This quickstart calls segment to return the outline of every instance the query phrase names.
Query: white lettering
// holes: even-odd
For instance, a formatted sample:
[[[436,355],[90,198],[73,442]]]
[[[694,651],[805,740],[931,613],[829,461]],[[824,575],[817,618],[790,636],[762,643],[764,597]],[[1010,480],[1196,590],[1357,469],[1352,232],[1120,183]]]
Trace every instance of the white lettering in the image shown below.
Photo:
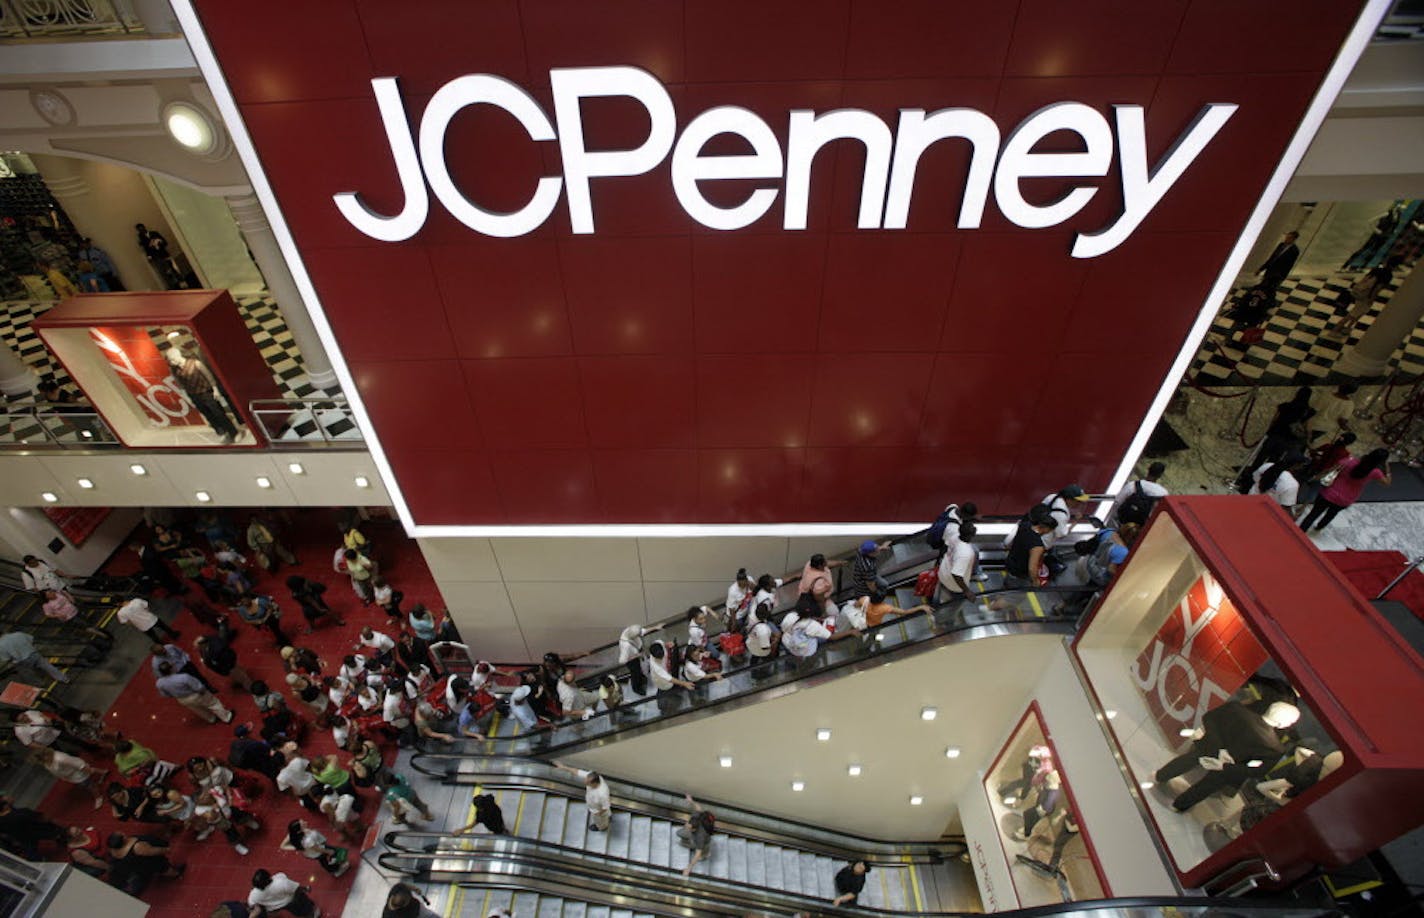
[[[672,155],[672,178],[675,194],[686,212],[705,227],[721,230],[734,230],[748,226],[764,215],[774,203],[778,191],[772,187],[753,190],[744,203],[728,209],[709,203],[698,188],[697,181],[736,179],[768,179],[781,177],[783,166],[781,146],[770,128],[759,116],[743,108],[724,106],[703,113],[689,123],[677,143]],[[708,157],[700,154],[708,140],[720,134],[735,134],[746,140],[754,153]]]
[[[1080,102],[1059,102],[1036,111],[1015,128],[1000,148],[1000,127],[986,114],[969,108],[902,109],[894,137],[882,118],[861,109],[790,112],[785,153],[768,123],[747,108],[719,106],[694,117],[679,137],[672,99],[657,78],[635,67],[611,66],[551,70],[554,121],[525,90],[502,78],[485,74],[463,75],[438,89],[422,116],[417,146],[394,78],[374,78],[371,82],[404,199],[401,212],[389,216],[373,212],[354,190],[332,196],[340,213],[359,232],[382,241],[399,242],[418,234],[428,216],[430,190],[461,223],[480,233],[498,237],[520,237],[545,224],[566,189],[572,232],[595,233],[590,181],[595,178],[641,175],[657,168],[672,152],[671,183],[682,208],[698,223],[717,230],[743,229],[769,213],[780,190],[776,187],[754,187],[742,203],[728,207],[711,204],[699,181],[785,179],[783,228],[795,231],[807,228],[812,165],[818,152],[834,140],[857,140],[866,148],[856,228],[905,230],[920,158],[931,146],[950,137],[968,140],[972,151],[956,226],[971,230],[981,225],[991,182],[997,204],[1009,222],[1029,229],[1059,225],[1079,213],[1098,192],[1094,185],[1073,185],[1055,202],[1034,205],[1023,197],[1022,180],[1038,178],[1101,178],[1118,152],[1124,210],[1103,229],[1075,235],[1072,257],[1089,259],[1113,250],[1135,231],[1238,109],[1233,103],[1209,103],[1157,164],[1149,169],[1143,108],[1135,105],[1115,105],[1117,140],[1104,115]],[[468,199],[454,183],[443,150],[451,121],[465,106],[491,104],[515,117],[533,141],[559,142],[563,175],[541,177],[528,204],[511,214],[486,210]],[[641,105],[649,118],[648,136],[631,150],[588,150],[581,102],[600,97],[625,97]],[[708,142],[720,133],[743,137],[753,152],[720,156],[703,155]],[[1083,149],[1075,152],[1035,152],[1034,147],[1053,133],[1076,133]]]
[[[890,132],[883,120],[864,110],[840,109],[818,115],[809,111],[791,111],[787,150],[785,207],[783,226],[790,231],[806,229],[811,165],[818,150],[828,142],[839,139],[857,139],[866,146],[866,159],[857,227],[861,229],[879,229],[888,178],[892,140]]]
[[[448,171],[444,156],[444,140],[451,121],[458,112],[469,105],[488,104],[501,108],[515,117],[534,141],[555,140],[554,128],[536,101],[520,87],[502,78],[486,75],[468,75],[446,83],[432,98],[423,116],[420,131],[420,153],[431,188],[448,211],[467,227],[486,235],[504,238],[522,236],[534,230],[548,218],[557,204],[562,181],[557,177],[544,177],[539,180],[530,203],[520,210],[507,214],[488,211],[469,201],[456,186]]]
[[[1107,120],[1098,112],[1085,104],[1066,102],[1046,106],[1033,114],[1016,128],[1004,145],[995,176],[995,196],[1001,211],[1012,223],[1025,228],[1045,228],[1064,222],[1080,211],[1098,193],[1096,188],[1074,187],[1056,202],[1042,206],[1030,204],[1022,197],[1020,179],[1039,177],[1098,177],[1106,174],[1112,162],[1113,138]],[[1032,149],[1040,140],[1057,131],[1072,131],[1083,139],[1085,151],[1072,153],[1034,153]]]
[[[358,230],[369,237],[388,242],[399,242],[414,236],[422,227],[428,215],[429,204],[426,186],[421,174],[421,167],[395,78],[376,78],[371,81],[404,196],[404,206],[400,213],[392,217],[376,214],[363,203],[356,192],[342,192],[334,195],[334,200],[341,214]]]
[[[935,142],[952,137],[968,139],[973,151],[957,224],[959,228],[976,228],[980,226],[1000,141],[999,127],[988,116],[974,109],[953,108],[940,110],[927,117],[922,109],[901,109],[885,216],[884,229],[905,229],[918,163],[922,154]]]
[[[676,134],[676,117],[671,98],[654,76],[636,68],[624,66],[562,69],[551,70],[551,78],[572,230],[576,234],[594,233],[594,223],[589,186],[589,178],[640,175],[660,164],[671,148]],[[626,96],[639,102],[648,113],[651,123],[648,137],[637,148],[621,151],[591,152],[586,147],[580,101],[587,97]]]
[[[1072,249],[1073,258],[1091,258],[1115,249],[1132,233],[1237,110],[1237,104],[1212,103],[1202,109],[1193,122],[1156,166],[1148,173],[1144,117],[1142,106],[1120,105],[1115,107],[1124,211],[1115,222],[1097,233],[1079,234]]]

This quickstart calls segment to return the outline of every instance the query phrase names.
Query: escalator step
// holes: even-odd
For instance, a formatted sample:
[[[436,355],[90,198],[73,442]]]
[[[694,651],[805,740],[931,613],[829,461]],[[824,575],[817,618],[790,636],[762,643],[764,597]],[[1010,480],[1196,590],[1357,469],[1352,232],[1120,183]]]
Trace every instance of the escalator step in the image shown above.
[[[785,888],[799,892],[803,892],[803,883],[801,867],[802,856],[797,852],[787,849],[777,847],[768,851],[774,852],[781,862],[782,868],[782,882]]]
[[[539,840],[548,842],[559,843],[564,834],[565,816],[568,802],[566,798],[558,797],[548,797],[545,802],[538,836]]]
[[[744,849],[744,858],[746,874],[745,881],[753,885],[764,886],[769,886],[767,868],[764,859],[764,846],[759,842],[746,841]]]
[[[537,909],[529,914],[534,918],[563,918],[568,914],[568,904],[556,897],[540,896],[537,905]]]
[[[909,888],[911,880],[909,868],[902,868],[887,872],[885,887],[886,894],[883,908],[897,910],[906,910],[908,902],[912,901],[912,894]]]
[[[743,882],[748,881],[749,873],[747,859],[747,840],[742,838],[726,838],[714,843],[713,861],[714,865],[714,874]],[[720,853],[726,862],[725,873],[720,873],[715,870]]]
[[[586,918],[589,906],[581,902],[574,902],[570,901],[564,903],[562,914],[562,918]]]
[[[631,840],[633,832],[632,825],[634,817],[627,812],[615,810],[612,817],[610,829],[607,833],[590,833],[594,834],[604,834],[608,835],[607,846],[607,853],[626,859],[630,857]]]
[[[760,849],[757,855],[761,863],[765,881],[762,885],[770,888],[785,889],[792,890],[783,881],[782,865],[778,849],[759,842]]]
[[[565,828],[561,843],[569,847],[580,848],[591,847],[592,836],[607,836],[602,832],[592,832],[588,830],[587,804],[581,801],[570,801],[566,809]]]
[[[492,890],[484,894],[485,902],[480,908],[486,915],[498,909],[513,910],[513,901],[516,895],[510,890]]]
[[[597,905],[589,904],[586,913],[587,918],[610,918],[611,911],[611,907],[603,905]]]
[[[528,837],[537,837],[546,797],[543,793],[532,791],[525,791],[522,795],[522,810],[516,804],[515,817],[512,830],[513,834]],[[510,814],[510,810],[505,809],[506,819]],[[501,802],[502,808],[505,803]]]
[[[817,894],[821,889],[821,879],[823,871],[820,863],[821,859],[814,856],[804,855],[798,855],[800,866],[800,888],[803,893],[813,895]]]
[[[650,838],[649,863],[659,866],[685,866],[686,860],[674,852],[674,848],[682,849],[675,841],[673,835],[672,823],[662,820],[657,820],[650,825]]]

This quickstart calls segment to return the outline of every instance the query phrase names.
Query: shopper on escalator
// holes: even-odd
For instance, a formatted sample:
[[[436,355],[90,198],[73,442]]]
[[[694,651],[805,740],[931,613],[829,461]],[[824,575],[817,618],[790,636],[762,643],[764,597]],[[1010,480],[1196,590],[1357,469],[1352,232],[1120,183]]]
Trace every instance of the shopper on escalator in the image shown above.
[[[619,639],[619,663],[625,667],[629,678],[630,687],[636,695],[643,696],[647,695],[647,679],[643,657],[644,645],[643,638],[648,634],[661,629],[662,625],[645,626],[634,624],[622,630]]]
[[[837,895],[832,901],[832,905],[838,906],[857,902],[859,894],[863,891],[867,875],[871,869],[864,860],[858,860],[849,864],[838,872],[835,877],[834,882]]]
[[[692,809],[691,813],[676,833],[679,843],[690,850],[690,860],[681,872],[684,877],[688,877],[696,864],[711,857],[711,848],[716,821],[714,814],[700,806],[689,794],[685,794],[685,800]]]
[[[592,771],[574,768],[553,760],[550,764],[558,769],[575,775],[584,782],[586,790],[586,801],[589,829],[593,831],[607,831],[611,824],[611,792],[607,783],[600,774]]]
[[[1033,508],[1028,517],[1020,522],[1011,540],[1005,560],[1005,587],[1011,589],[1029,589],[1041,585],[1039,571],[1046,549],[1045,540],[1055,530],[1056,522],[1042,504]]]

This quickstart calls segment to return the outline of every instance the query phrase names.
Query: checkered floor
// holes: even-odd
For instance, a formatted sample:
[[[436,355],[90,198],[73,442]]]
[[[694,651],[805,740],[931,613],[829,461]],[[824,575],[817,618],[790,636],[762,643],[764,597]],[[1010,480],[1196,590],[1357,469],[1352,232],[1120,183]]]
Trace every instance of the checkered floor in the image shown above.
[[[1360,275],[1356,273],[1338,275],[1323,279],[1316,277],[1287,278],[1277,295],[1278,304],[1262,327],[1264,338],[1255,344],[1243,345],[1230,320],[1220,313],[1192,365],[1191,373],[1204,382],[1261,382],[1286,385],[1310,384],[1327,379],[1345,348],[1358,341],[1389,301],[1407,273],[1401,270],[1381,292],[1371,312],[1358,323],[1347,338],[1326,336],[1325,330],[1344,317],[1346,309],[1336,310],[1336,300]],[[1391,357],[1391,367],[1407,378],[1424,377],[1424,322]],[[1241,287],[1232,292],[1232,300],[1247,288]]]
[[[237,298],[239,309],[284,398],[305,399],[341,398],[340,388],[318,389],[307,377],[299,351],[274,301],[264,295]],[[53,379],[63,387],[74,388],[69,377],[31,328],[31,321],[55,304],[51,301],[0,301],[0,337],[5,345],[20,356],[42,380]],[[360,435],[341,402],[324,407],[320,404],[303,407],[283,419],[267,418],[266,425],[278,440],[323,440],[321,428],[326,430],[326,439],[360,442]],[[45,438],[36,421],[26,419],[12,425],[10,418],[0,414],[0,442],[42,442]],[[51,430],[58,434],[65,432],[62,425]],[[73,441],[74,435],[71,431],[64,439]]]

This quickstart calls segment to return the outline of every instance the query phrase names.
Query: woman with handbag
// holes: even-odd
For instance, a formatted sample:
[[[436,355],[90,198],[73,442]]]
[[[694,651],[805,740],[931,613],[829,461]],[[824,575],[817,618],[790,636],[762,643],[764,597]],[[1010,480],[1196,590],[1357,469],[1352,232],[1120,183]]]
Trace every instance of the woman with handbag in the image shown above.
[[[339,877],[349,870],[351,865],[346,848],[329,845],[325,836],[308,826],[302,819],[291,821],[287,828],[287,837],[281,848],[285,850],[295,850],[316,861],[333,877]]]
[[[1388,487],[1392,482],[1388,466],[1389,454],[1385,448],[1377,448],[1368,453],[1361,459],[1350,458],[1341,463],[1333,481],[1321,490],[1311,509],[1301,521],[1300,528],[1308,532],[1314,523],[1317,532],[1322,530],[1332,522],[1339,512],[1355,503],[1370,481],[1380,480]]]
[[[255,816],[240,807],[248,801],[234,787],[223,788],[212,788],[202,791],[196,799],[192,819],[199,828],[197,839],[203,840],[214,831],[220,831],[238,854],[245,855],[250,851],[243,843],[237,827],[241,826],[255,830],[261,827]]]

